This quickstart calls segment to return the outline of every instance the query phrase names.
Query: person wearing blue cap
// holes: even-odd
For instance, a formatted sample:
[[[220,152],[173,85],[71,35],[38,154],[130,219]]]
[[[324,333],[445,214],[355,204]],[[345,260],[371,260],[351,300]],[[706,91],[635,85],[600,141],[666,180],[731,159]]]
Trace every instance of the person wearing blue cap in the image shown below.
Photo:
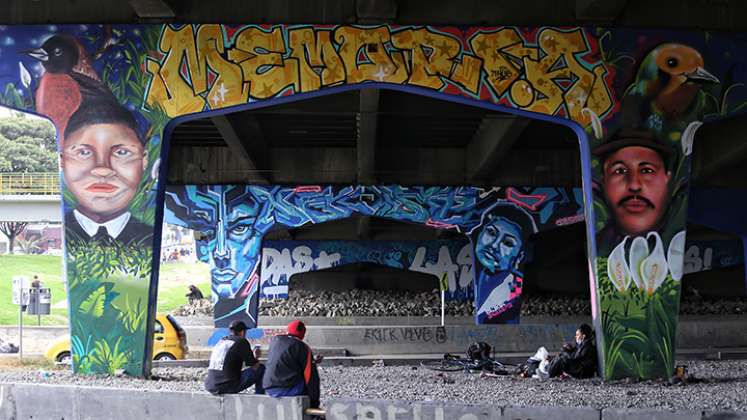
[[[206,390],[213,394],[239,393],[253,385],[255,386],[255,394],[264,394],[262,383],[265,367],[257,360],[261,356],[259,348],[252,352],[251,346],[246,337],[247,325],[242,321],[234,321],[228,326],[231,334],[222,338],[214,347],[211,354],[208,370],[208,374],[204,382]],[[242,370],[244,364],[250,367]]]

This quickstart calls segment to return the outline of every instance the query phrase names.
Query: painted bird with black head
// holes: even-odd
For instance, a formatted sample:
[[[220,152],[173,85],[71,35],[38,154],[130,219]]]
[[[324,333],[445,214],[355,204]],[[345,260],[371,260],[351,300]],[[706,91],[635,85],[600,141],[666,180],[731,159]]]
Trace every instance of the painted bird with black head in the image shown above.
[[[110,100],[116,102],[115,97],[105,84],[101,82],[100,78],[91,64],[91,58],[82,44],[73,36],[57,34],[49,38],[37,49],[22,51],[27,55],[40,61],[45,71],[39,81],[35,96],[36,111],[50,118],[58,128],[60,133],[64,133],[69,118],[80,106],[82,102],[94,100]]]

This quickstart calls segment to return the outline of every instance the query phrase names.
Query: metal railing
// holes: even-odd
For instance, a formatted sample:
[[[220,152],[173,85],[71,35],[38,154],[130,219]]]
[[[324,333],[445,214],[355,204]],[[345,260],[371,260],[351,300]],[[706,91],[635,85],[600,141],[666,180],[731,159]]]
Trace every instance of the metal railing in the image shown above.
[[[29,194],[44,195],[51,195],[60,194],[60,185],[59,173],[55,172],[47,172],[45,173],[0,173],[0,195],[25,195]]]

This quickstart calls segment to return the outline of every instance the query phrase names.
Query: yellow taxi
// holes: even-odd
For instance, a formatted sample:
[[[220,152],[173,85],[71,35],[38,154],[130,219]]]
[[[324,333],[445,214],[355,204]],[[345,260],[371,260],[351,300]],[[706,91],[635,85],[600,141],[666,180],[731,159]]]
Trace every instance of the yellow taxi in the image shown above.
[[[179,360],[185,358],[188,350],[185,331],[176,321],[171,315],[167,315],[157,314],[154,329],[153,360]],[[70,334],[65,334],[50,343],[45,352],[45,357],[51,361],[67,364],[71,363],[71,350]]]

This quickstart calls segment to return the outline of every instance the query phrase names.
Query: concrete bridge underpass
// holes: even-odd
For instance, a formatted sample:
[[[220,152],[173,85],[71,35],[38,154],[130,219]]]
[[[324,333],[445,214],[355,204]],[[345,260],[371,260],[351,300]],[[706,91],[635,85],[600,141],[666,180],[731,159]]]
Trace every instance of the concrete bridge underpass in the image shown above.
[[[61,222],[61,216],[59,178],[59,173],[0,173],[0,222]]]

